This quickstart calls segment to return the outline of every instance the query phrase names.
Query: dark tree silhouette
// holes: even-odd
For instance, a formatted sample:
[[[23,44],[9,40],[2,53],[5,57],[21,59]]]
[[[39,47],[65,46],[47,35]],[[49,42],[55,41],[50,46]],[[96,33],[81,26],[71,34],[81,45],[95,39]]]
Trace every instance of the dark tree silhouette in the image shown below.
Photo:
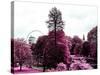
[[[89,55],[90,53],[90,58],[92,58],[92,61],[90,61],[94,64],[92,64],[94,68],[97,68],[97,26],[93,28],[88,32],[88,36],[87,36],[89,44],[90,44],[90,52]]]
[[[59,31],[57,30],[63,30],[64,27],[64,23],[62,19],[62,15],[60,10],[59,10],[55,7],[51,9],[48,16],[49,18],[49,20],[45,23],[48,23],[48,27],[50,31],[55,30]]]
[[[81,51],[81,55],[86,56],[84,57],[88,57],[90,53],[90,45],[88,41],[85,41],[83,44],[83,46]]]
[[[90,53],[91,57],[97,58],[97,26],[95,27],[91,30],[90,31],[89,33],[88,31],[88,36],[87,37],[90,44],[90,51],[91,49]]]
[[[48,16],[49,17],[49,21],[47,21],[49,30],[52,31],[56,30],[55,31],[55,47],[56,45],[56,31],[61,30],[63,30],[64,26],[64,23],[62,19],[62,15],[60,10],[59,10],[55,7],[51,9]]]
[[[43,63],[42,64],[45,69],[45,64],[44,66],[45,62],[45,56],[46,52],[45,54],[45,48],[48,41],[47,42],[48,36],[44,35],[45,36],[40,36],[38,39],[36,44],[34,48],[32,48],[32,51],[33,57],[34,55],[37,63],[37,67],[39,64],[39,63]]]
[[[81,40],[78,36],[74,36],[72,40],[72,46],[71,53],[76,55],[81,53],[80,52],[80,51],[82,47],[82,38]]]

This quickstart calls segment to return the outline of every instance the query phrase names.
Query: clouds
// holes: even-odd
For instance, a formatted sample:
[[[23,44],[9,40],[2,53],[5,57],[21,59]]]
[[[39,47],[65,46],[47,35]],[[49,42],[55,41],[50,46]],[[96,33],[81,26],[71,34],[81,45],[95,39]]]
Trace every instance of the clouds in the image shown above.
[[[73,37],[75,35],[77,35],[82,38],[83,34],[87,35],[87,32],[93,28],[93,27],[97,25],[97,9],[96,7],[82,6],[75,5],[71,5],[51,4],[34,3],[28,2],[15,2],[15,37],[21,37],[26,38],[28,34],[29,33],[33,30],[39,30],[43,33],[46,34],[48,33],[48,29],[46,23],[45,23],[48,19],[49,10],[53,7],[57,7],[62,13],[62,17],[65,22],[65,27],[64,32],[65,30],[66,35],[69,35]]]
[[[83,33],[86,37],[87,39],[87,34],[91,29],[97,25],[97,8],[96,7],[82,6],[72,6],[73,8],[72,7],[70,11],[69,9],[69,12],[67,16],[66,27],[65,28],[65,32],[67,32],[67,34],[72,36],[77,35],[82,38],[83,37]]]

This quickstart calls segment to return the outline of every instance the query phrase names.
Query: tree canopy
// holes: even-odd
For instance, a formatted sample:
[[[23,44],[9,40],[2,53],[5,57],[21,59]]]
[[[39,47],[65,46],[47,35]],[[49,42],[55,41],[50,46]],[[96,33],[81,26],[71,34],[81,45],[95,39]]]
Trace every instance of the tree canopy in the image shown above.
[[[48,27],[50,31],[57,29],[56,30],[56,31],[61,30],[64,28],[64,23],[62,19],[62,14],[60,10],[59,10],[55,7],[54,7],[49,11],[48,18],[49,16],[49,20],[45,23],[48,23]]]

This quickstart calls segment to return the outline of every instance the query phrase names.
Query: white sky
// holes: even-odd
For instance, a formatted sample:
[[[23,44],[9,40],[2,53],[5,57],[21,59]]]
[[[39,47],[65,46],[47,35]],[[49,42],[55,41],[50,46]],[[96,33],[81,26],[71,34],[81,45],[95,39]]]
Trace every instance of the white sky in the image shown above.
[[[48,19],[49,9],[50,11],[52,7],[57,7],[62,13],[62,17],[65,23],[65,27],[64,30],[66,35],[73,37],[74,35],[78,35],[81,39],[83,37],[83,33],[84,34],[86,38],[87,34],[91,29],[97,25],[97,9],[96,7],[84,6],[74,5],[70,5],[54,4],[50,4],[40,3],[24,2],[15,2],[15,8],[14,12],[15,12],[14,30],[15,38],[27,38],[28,34],[32,31],[34,30],[38,30],[42,32],[43,34],[47,34],[48,32],[47,24],[45,23]],[[41,34],[37,32],[38,33],[33,33],[35,37],[41,35]]]

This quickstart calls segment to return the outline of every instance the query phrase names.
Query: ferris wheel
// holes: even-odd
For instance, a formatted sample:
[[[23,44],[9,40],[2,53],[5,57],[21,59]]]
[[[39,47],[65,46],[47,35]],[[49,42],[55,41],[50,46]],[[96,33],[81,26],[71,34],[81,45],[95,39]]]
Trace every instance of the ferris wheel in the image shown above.
[[[29,32],[26,38],[27,43],[32,44],[32,43],[36,43],[37,39],[41,36],[45,34],[43,33],[39,30],[33,30]]]

